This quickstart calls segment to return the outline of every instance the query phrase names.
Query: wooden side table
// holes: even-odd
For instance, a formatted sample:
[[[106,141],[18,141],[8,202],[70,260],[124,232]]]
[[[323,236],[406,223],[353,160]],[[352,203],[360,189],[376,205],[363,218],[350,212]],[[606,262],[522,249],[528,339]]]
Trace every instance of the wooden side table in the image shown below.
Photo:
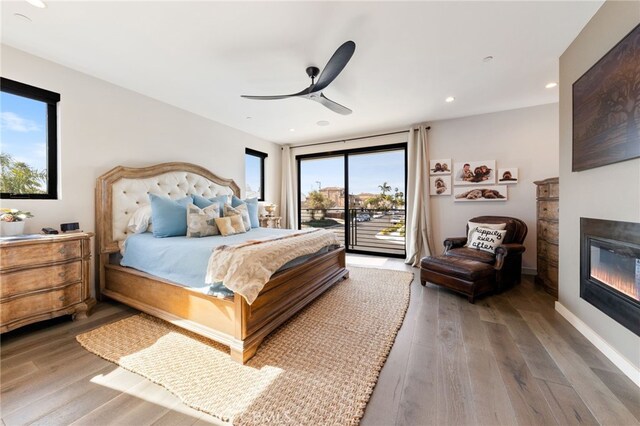
[[[31,323],[65,315],[82,318],[86,317],[96,302],[90,295],[89,284],[91,250],[90,239],[93,233],[75,233],[59,235],[49,235],[31,239],[20,239],[0,241],[0,334]]]
[[[281,217],[269,216],[261,216],[259,219],[260,225],[261,227],[268,228],[280,228],[281,226]]]

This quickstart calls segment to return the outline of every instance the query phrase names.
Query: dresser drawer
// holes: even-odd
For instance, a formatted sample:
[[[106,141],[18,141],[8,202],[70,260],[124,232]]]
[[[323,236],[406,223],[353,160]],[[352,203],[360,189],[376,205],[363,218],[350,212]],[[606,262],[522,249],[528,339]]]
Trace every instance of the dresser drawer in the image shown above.
[[[550,243],[539,238],[537,242],[538,246],[538,255],[544,258],[551,264],[557,264],[558,254],[558,245]]]
[[[549,195],[547,195],[551,198],[559,198],[559,183],[551,183],[553,184],[548,184],[549,190]]]
[[[82,277],[82,261],[78,260],[68,263],[13,272],[5,273],[0,276],[0,299],[3,299],[20,294],[28,293],[33,291],[62,286],[66,283],[72,283],[80,281]]]
[[[81,240],[72,240],[70,241],[61,241],[42,244],[35,244],[23,245],[12,247],[4,247],[0,248],[0,269],[14,268],[23,266],[36,265],[48,262],[62,261],[72,259],[80,258],[82,253],[81,244]]]
[[[538,215],[538,219],[557,220],[559,216],[559,205],[558,201],[538,201],[538,209],[537,213]]]
[[[72,305],[81,302],[81,283],[76,283],[68,286],[61,289],[38,293],[16,298],[1,303],[1,317],[2,325],[5,325],[11,321],[58,310]]]
[[[558,244],[559,240],[559,236],[558,223],[556,222],[550,222],[543,220],[538,221],[538,229],[537,227],[538,234],[538,238],[542,239],[548,242]]]
[[[537,198],[546,198],[550,197],[550,185],[548,184],[541,184],[537,186]]]
[[[546,275],[549,281],[553,284],[555,288],[557,288],[558,278],[558,266],[552,265],[551,262],[548,266]]]

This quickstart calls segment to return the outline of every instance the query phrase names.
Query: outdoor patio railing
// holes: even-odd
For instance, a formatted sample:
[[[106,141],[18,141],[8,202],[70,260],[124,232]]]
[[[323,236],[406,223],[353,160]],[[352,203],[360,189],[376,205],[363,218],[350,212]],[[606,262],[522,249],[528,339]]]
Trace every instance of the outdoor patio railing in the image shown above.
[[[301,224],[303,228],[310,227],[330,229],[335,232],[340,242],[352,250],[357,251],[397,255],[405,255],[405,211],[397,209],[378,210],[370,209],[348,209],[348,227],[345,227],[345,210],[333,208],[324,210],[312,209],[301,209]],[[346,228],[348,232],[348,242],[345,236]]]

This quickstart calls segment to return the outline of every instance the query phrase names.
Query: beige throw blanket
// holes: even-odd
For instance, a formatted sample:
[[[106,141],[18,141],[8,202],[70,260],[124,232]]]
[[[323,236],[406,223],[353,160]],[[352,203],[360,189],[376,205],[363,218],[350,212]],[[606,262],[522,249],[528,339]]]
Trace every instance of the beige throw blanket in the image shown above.
[[[333,232],[321,229],[311,229],[280,237],[248,241],[243,243],[231,246],[218,246],[213,252],[209,260],[205,283],[210,284],[222,281],[226,287],[244,297],[249,304],[253,303],[264,286],[275,272],[288,262],[302,256],[315,253],[324,247],[339,243]]]

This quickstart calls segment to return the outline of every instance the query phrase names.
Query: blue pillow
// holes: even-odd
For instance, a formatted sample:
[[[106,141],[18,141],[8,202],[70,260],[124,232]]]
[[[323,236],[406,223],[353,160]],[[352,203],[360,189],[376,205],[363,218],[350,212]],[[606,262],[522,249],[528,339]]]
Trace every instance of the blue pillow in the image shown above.
[[[219,203],[220,209],[220,217],[223,217],[224,210],[224,204],[228,203],[228,195],[221,195],[214,197],[208,199],[199,195],[191,195],[194,204],[201,209],[203,209],[209,206],[215,202]]]
[[[163,237],[182,236],[186,235],[187,229],[187,206],[194,201],[190,195],[178,200],[173,200],[167,197],[164,197],[153,194],[149,194],[152,213],[153,233],[154,237],[163,238]]]
[[[246,204],[251,224],[251,228],[256,228],[260,227],[259,221],[259,217],[258,210],[259,212],[258,198],[254,198],[242,200],[234,195],[232,197],[232,204],[231,202],[232,207],[236,207],[242,204]]]

